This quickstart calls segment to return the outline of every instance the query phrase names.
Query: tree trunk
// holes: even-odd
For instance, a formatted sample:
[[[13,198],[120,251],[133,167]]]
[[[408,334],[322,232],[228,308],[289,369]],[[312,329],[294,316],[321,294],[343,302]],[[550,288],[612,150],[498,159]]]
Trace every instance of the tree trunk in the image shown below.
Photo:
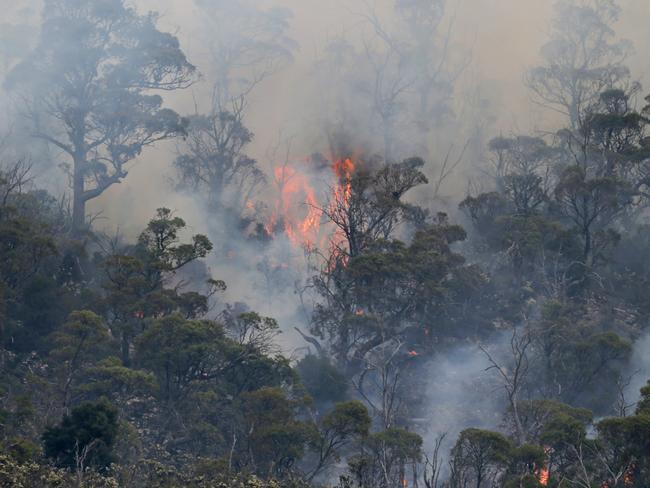
[[[583,231],[585,243],[583,253],[585,267],[591,265],[590,260],[592,252],[592,243],[591,230],[587,225]]]
[[[84,168],[84,158],[79,156],[74,158],[73,179],[73,203],[72,226],[73,234],[78,235],[82,233],[85,228],[85,206],[84,191],[85,191],[83,170]]]

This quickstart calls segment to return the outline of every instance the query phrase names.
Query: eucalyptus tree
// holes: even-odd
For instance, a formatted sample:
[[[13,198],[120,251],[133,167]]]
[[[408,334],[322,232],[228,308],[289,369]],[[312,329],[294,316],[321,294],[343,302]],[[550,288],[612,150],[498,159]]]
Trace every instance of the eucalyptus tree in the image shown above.
[[[143,149],[161,140],[184,133],[184,120],[172,110],[163,107],[163,98],[153,91],[171,91],[189,86],[194,79],[195,67],[189,63],[176,37],[157,28],[157,15],[152,13],[142,15],[122,0],[46,0],[40,38],[32,52],[9,73],[6,85],[25,102],[25,113],[33,125],[33,135],[62,151],[73,192],[73,224],[76,234],[84,229],[86,222],[86,204],[126,177],[128,164],[140,155]]]
[[[552,26],[551,39],[541,48],[542,64],[531,69],[528,74],[527,83],[539,103],[567,116],[573,129],[579,128],[586,113],[594,103],[598,102],[600,94],[605,90],[628,85],[630,76],[629,70],[624,64],[632,49],[631,44],[627,41],[618,39],[613,28],[619,17],[621,9],[615,0],[560,0],[555,5],[555,13]]]

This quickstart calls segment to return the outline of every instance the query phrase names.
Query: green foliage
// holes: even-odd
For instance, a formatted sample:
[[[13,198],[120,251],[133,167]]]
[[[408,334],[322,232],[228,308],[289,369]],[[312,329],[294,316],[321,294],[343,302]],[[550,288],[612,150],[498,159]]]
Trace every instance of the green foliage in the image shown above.
[[[122,347],[122,361],[128,366],[130,362],[130,349],[134,338],[142,327],[142,321],[147,318],[178,313],[188,318],[197,318],[208,311],[207,296],[194,292],[180,293],[179,289],[170,289],[165,286],[174,273],[186,265],[206,256],[212,248],[212,244],[205,236],[198,234],[192,237],[192,243],[179,243],[178,235],[186,225],[180,217],[174,217],[170,209],[160,208],[141,235],[135,248],[124,254],[116,253],[109,256],[101,262],[106,275],[103,286],[106,293],[105,302],[106,306],[111,313],[111,326],[115,333],[121,337]],[[211,292],[221,291],[225,290],[225,283],[210,278],[208,282]]]
[[[214,322],[206,321],[189,321],[178,315],[173,315],[154,321],[145,332],[140,335],[136,343],[136,358],[137,364],[154,372],[157,378],[162,397],[168,401],[173,401],[184,396],[194,381],[204,380],[214,378],[219,372],[226,358],[220,356],[225,335],[222,328]]]
[[[164,108],[162,96],[147,93],[152,89],[172,90],[188,86],[196,69],[188,62],[175,37],[156,28],[156,15],[140,15],[121,0],[93,0],[86,2],[71,0],[47,0],[38,42],[33,51],[14,67],[7,77],[6,86],[22,95],[32,115],[35,109],[44,109],[34,119],[35,135],[65,153],[73,176],[73,223],[76,231],[85,230],[85,203],[101,194],[112,185],[121,181],[127,174],[126,165],[140,154],[144,148],[158,141],[184,133],[185,123],[174,111]]]
[[[461,486],[471,482],[478,488],[482,486],[488,486],[497,479],[509,462],[511,450],[511,444],[502,434],[495,432],[473,428],[462,430],[452,451],[452,486]]]
[[[43,443],[45,455],[53,460],[57,465],[62,467],[83,469],[84,466],[92,466],[100,468],[106,468],[113,460],[113,448],[118,429],[118,410],[105,400],[97,403],[85,403],[73,409],[70,414],[64,416],[59,425],[47,428],[43,434]]]
[[[297,363],[296,369],[300,376],[303,384],[310,395],[317,403],[338,402],[345,399],[348,387],[348,383],[345,377],[332,363],[327,357],[312,355],[307,355]]]
[[[288,398],[280,388],[263,388],[252,392],[244,393],[241,398],[241,407],[246,435],[246,446],[248,454],[239,461],[245,465],[256,466],[259,473],[269,473],[274,472],[280,476],[285,475],[288,469],[299,459],[303,456],[306,444],[309,439],[313,434],[312,427],[296,418],[300,403]]]
[[[640,391],[641,397],[637,404],[636,413],[638,415],[650,415],[650,381],[644,386]]]
[[[342,439],[352,436],[358,436],[365,437],[368,435],[371,424],[371,420],[366,407],[360,401],[350,401],[336,404],[333,410],[327,413],[323,418],[321,422],[322,429],[332,432]]]

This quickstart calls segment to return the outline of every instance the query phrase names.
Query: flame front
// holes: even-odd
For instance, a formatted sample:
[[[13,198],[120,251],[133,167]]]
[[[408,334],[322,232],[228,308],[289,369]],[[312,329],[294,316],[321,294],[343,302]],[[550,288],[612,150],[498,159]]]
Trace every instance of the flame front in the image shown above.
[[[335,181],[330,195],[322,197],[327,203],[320,203],[308,172],[303,170],[299,165],[284,165],[276,167],[274,171],[274,179],[279,191],[279,196],[272,213],[264,228],[270,236],[275,235],[279,227],[294,247],[317,247],[328,250],[331,256],[340,261],[345,254],[345,234],[339,229],[332,229],[331,225],[323,225],[323,209],[340,212],[347,209],[352,196],[352,176],[356,166],[351,158],[338,159],[331,165],[332,175]]]
[[[272,235],[280,219],[285,234],[294,246],[304,245],[310,246],[315,243],[320,229],[321,213],[314,190],[307,176],[287,165],[275,168],[274,175],[276,183],[280,190],[280,197],[276,205],[275,210],[266,226],[267,234]]]

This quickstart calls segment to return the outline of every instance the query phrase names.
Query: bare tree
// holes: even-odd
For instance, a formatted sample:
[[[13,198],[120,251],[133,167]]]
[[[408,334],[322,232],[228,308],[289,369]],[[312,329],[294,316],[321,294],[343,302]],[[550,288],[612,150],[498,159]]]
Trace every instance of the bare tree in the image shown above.
[[[97,445],[99,443],[99,439],[93,439],[92,441],[86,444],[80,449],[79,443],[77,440],[75,443],[74,457],[75,463],[76,488],[83,488],[84,484],[84,476],[87,466],[87,460],[92,451]]]
[[[205,33],[211,64],[214,70],[212,77],[214,111],[218,112],[235,100],[246,97],[259,83],[291,62],[298,45],[288,34],[292,13],[288,8],[274,7],[266,9],[259,8],[254,2],[247,0],[195,0],[205,24]]]
[[[188,118],[187,136],[179,146],[179,154],[174,163],[180,188],[204,195],[211,210],[230,209],[240,218],[249,205],[254,192],[266,181],[265,175],[259,167],[256,160],[246,154],[247,146],[253,141],[253,133],[244,125],[245,102],[243,98],[232,101],[228,110],[219,108],[207,115],[196,114]]]
[[[486,371],[493,370],[497,372],[501,379],[508,400],[516,431],[516,438],[518,443],[523,445],[527,440],[528,436],[520,416],[519,402],[522,391],[526,385],[527,376],[529,371],[528,349],[532,343],[532,335],[526,330],[522,335],[515,327],[510,340],[510,351],[511,355],[508,359],[507,363],[501,362],[494,357],[483,345],[478,346],[487,358],[490,364]]]
[[[377,346],[364,355],[363,362],[363,369],[352,381],[353,386],[369,405],[376,416],[379,416],[383,428],[388,429],[392,427],[402,407],[402,396],[399,391],[401,384],[402,374],[401,361],[403,357],[403,343],[398,339],[394,338]]]
[[[426,488],[440,488],[440,478],[443,461],[440,454],[441,448],[446,437],[447,433],[441,433],[435,440],[431,455],[425,454],[425,460],[423,476],[423,480]]]
[[[584,121],[585,114],[604,90],[626,84],[629,79],[629,70],[623,65],[632,50],[629,42],[616,39],[613,27],[620,14],[620,8],[615,0],[561,0],[556,3],[551,39],[542,49],[543,64],[530,70],[527,76],[527,83],[539,103],[567,116],[573,129],[578,129]]]
[[[29,186],[33,182],[32,165],[30,161],[25,159],[19,159],[12,163],[7,165],[0,164],[0,203],[3,208],[8,204],[11,197],[23,193]]]
[[[616,382],[617,396],[615,406],[616,415],[620,417],[627,417],[629,410],[635,406],[637,402],[628,402],[627,392],[628,388],[632,382],[633,378],[640,373],[640,369],[627,376],[619,375]]]

